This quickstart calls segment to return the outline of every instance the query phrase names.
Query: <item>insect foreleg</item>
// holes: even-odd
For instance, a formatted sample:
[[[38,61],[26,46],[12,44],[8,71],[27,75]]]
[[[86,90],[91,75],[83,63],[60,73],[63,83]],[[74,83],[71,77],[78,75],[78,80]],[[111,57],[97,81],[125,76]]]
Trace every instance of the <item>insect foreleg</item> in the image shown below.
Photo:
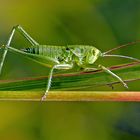
[[[74,66],[73,65],[67,64],[58,64],[60,65],[56,65],[51,68],[48,78],[48,81],[46,91],[42,98],[42,102],[45,98],[46,100],[46,97],[51,86],[52,77],[54,69],[70,69]]]
[[[114,73],[105,67],[101,65],[97,66],[106,72],[110,74],[114,77],[118,79],[124,86],[124,87],[128,88],[127,84],[118,76]]]

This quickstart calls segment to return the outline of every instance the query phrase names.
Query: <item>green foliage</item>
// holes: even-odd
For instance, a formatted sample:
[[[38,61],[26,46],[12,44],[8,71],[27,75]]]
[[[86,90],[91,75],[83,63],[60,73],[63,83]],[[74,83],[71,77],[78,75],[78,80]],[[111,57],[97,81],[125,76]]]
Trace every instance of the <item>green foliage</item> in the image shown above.
[[[82,44],[93,45],[103,52],[115,47],[118,45],[127,43],[135,40],[140,39],[140,20],[139,16],[140,10],[140,0],[61,0],[37,0],[35,1],[31,0],[9,1],[5,0],[0,2],[0,45],[5,44],[8,38],[9,33],[14,24],[21,24],[40,44],[62,45],[73,44]],[[95,139],[104,140],[122,140],[127,139],[140,140],[139,119],[140,118],[139,103],[107,102],[47,102],[43,103],[37,102],[7,102],[0,102],[0,108],[1,112],[0,119],[0,138],[6,140],[12,139],[17,140],[38,140],[42,139],[55,140],[91,140]],[[9,53],[8,54],[1,79],[13,79],[37,76],[46,75],[49,70],[23,58],[22,56]],[[118,50],[115,54],[127,55],[140,59],[140,49],[139,44],[135,46],[130,46],[124,49]],[[17,34],[13,43],[12,46],[20,49],[29,45]],[[54,78],[52,82],[52,86],[51,90],[59,90],[64,86],[58,84],[63,83],[63,79],[71,79],[68,77],[59,78]],[[133,71],[132,67],[128,74],[126,69],[126,75],[118,73],[122,78],[127,79],[130,75],[130,78],[136,78],[140,76],[138,68]],[[113,59],[105,60],[101,63],[107,66],[112,66],[118,64],[127,63],[121,59]],[[127,90],[140,90],[140,81],[128,83],[129,89]],[[41,94],[45,90],[46,78],[40,84],[36,81],[32,81],[41,88],[37,93]],[[107,86],[101,86],[95,89],[91,87],[89,90],[113,90]],[[25,79],[26,87],[22,87],[21,91],[28,87],[37,88]],[[8,83],[11,89],[17,84],[16,82],[5,83],[5,87],[8,88]],[[114,85],[115,90],[125,90],[121,84],[117,85]],[[113,78],[109,75],[104,73],[105,77],[107,77],[106,81],[110,82]],[[20,89],[16,87],[17,91],[12,91],[18,94]],[[18,80],[20,88],[24,82],[20,83]],[[78,78],[78,76],[73,76],[72,78]],[[93,78],[94,74],[89,74]],[[11,95],[11,91],[9,91],[9,96]],[[87,82],[84,80],[84,85]],[[71,88],[71,85],[66,86]],[[55,84],[58,79],[57,85]],[[100,73],[95,76],[102,74]],[[75,79],[73,81],[75,84]],[[1,93],[6,91],[1,91]]]
[[[58,91],[65,90],[82,90],[95,90],[96,87],[107,86],[115,86],[112,84],[119,83],[117,80],[110,75],[105,73],[104,71],[98,70],[99,71],[87,72],[77,72],[60,74],[54,75],[51,89],[54,90],[60,90]],[[37,78],[28,78],[17,80],[13,80],[1,81],[0,84],[0,90],[26,90],[45,89],[47,81],[47,77],[39,77]],[[125,81],[127,82],[131,81],[138,80],[140,79],[140,66],[139,62],[134,62],[136,63],[123,64],[125,65],[112,66],[110,69],[118,75]]]

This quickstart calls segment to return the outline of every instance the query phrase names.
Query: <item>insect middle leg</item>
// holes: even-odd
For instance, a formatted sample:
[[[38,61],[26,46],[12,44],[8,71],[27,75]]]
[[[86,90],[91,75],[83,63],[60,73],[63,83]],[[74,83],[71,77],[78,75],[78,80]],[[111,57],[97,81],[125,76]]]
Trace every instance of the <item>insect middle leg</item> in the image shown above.
[[[118,79],[123,85],[124,87],[128,88],[127,84],[118,76],[114,73],[105,67],[101,65],[97,66],[106,72],[110,74],[114,77]]]
[[[48,81],[46,91],[41,100],[43,100],[41,101],[45,100],[49,90],[51,86],[52,77],[54,69],[70,69],[74,66],[73,65],[67,64],[60,64],[53,66],[50,71],[48,78]]]

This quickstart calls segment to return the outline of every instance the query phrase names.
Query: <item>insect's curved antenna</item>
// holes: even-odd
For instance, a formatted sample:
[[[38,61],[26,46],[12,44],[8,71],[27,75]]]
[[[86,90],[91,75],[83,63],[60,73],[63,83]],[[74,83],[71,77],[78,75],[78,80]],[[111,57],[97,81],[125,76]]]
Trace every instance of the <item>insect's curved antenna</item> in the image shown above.
[[[103,54],[102,57],[116,57],[129,59],[134,60],[140,62],[140,59],[134,58],[129,56],[119,55],[108,55],[110,54],[107,55]]]
[[[111,52],[124,47],[137,44],[138,43],[140,43],[140,40],[135,40],[137,41],[130,42],[126,44],[122,45],[119,46],[109,50],[103,53],[103,55],[108,54]]]

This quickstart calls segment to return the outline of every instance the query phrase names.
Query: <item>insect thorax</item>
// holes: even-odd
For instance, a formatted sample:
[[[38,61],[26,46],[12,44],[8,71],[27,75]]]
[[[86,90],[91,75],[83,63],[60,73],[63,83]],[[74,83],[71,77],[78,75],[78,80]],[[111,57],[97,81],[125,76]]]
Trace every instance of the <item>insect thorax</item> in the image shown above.
[[[82,67],[86,67],[90,65],[93,65],[98,58],[98,57],[102,55],[101,54],[100,50],[99,50],[96,48],[92,46],[82,45],[71,45],[73,46],[68,46],[73,54],[73,60],[78,66]]]
[[[44,45],[40,45],[38,46],[32,46],[28,48],[22,49],[24,52],[34,54],[45,56],[49,57],[54,59],[60,63],[74,63],[81,67],[84,66],[89,65],[94,63],[101,54],[101,52],[96,48],[92,46],[79,45],[75,45],[59,46]]]

